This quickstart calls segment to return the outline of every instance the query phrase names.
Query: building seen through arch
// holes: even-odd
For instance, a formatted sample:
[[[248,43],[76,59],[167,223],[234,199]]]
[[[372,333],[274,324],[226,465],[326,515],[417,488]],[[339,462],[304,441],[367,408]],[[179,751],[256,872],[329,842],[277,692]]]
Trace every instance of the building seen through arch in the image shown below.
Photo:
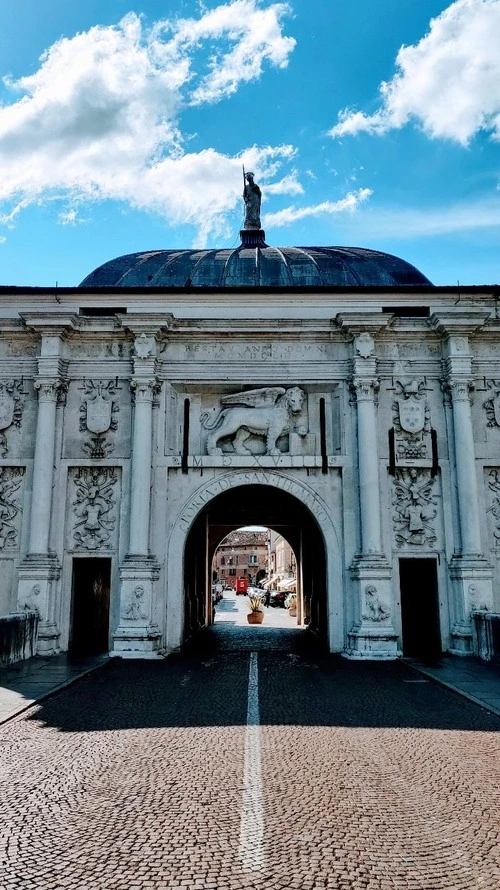
[[[39,616],[37,647],[40,653],[108,651],[119,657],[155,658],[178,649],[188,634],[208,622],[212,556],[226,535],[248,525],[262,525],[287,539],[297,558],[304,600],[304,618],[331,650],[352,659],[389,659],[447,651],[466,654],[473,650],[473,616],[500,610],[500,327],[495,286],[436,287],[403,259],[359,247],[271,247],[256,224],[243,230],[237,249],[155,250],[119,257],[97,268],[77,287],[58,289],[0,287],[0,616],[32,611]]]

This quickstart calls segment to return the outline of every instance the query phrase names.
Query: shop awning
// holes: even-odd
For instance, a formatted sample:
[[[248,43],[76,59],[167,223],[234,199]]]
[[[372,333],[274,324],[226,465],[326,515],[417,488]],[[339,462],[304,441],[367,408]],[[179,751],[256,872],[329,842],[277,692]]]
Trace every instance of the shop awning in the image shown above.
[[[261,583],[261,586],[266,589],[272,585],[274,583],[278,581],[281,576],[276,574],[272,576],[272,577],[265,581]]]
[[[296,589],[296,578],[289,578],[281,580],[278,584],[278,589],[284,590],[289,589]]]

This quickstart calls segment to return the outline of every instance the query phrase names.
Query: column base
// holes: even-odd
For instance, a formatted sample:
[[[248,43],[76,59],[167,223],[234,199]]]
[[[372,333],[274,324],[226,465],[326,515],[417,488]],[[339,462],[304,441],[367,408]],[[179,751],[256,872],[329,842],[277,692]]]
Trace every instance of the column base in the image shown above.
[[[356,556],[351,566],[350,572],[357,592],[357,601],[359,605],[358,617],[347,637],[347,646],[343,654],[344,658],[363,660],[394,660],[402,655],[398,645],[398,636],[393,628],[391,616],[392,592],[391,578],[392,569],[383,554]]]
[[[152,556],[128,555],[120,568],[121,590],[120,624],[113,636],[113,648],[110,655],[114,657],[148,659],[162,657],[161,644],[161,631],[154,618],[153,583],[159,576],[159,567]]]
[[[38,627],[36,654],[47,656],[59,654],[60,650],[59,642],[60,634],[57,624],[53,619],[48,617],[54,600],[55,587],[60,576],[61,568],[55,555],[35,554],[28,554],[19,567],[18,584],[18,606],[20,610],[29,609],[37,612],[41,618]]]
[[[482,610],[489,611],[492,607],[493,594],[492,581],[493,575],[492,568],[482,556],[466,556],[454,556],[450,562],[449,567],[450,577],[459,614],[462,613],[464,617],[455,622],[451,631],[451,644],[449,650],[451,654],[466,656],[474,653],[472,620],[471,615],[473,611]]]

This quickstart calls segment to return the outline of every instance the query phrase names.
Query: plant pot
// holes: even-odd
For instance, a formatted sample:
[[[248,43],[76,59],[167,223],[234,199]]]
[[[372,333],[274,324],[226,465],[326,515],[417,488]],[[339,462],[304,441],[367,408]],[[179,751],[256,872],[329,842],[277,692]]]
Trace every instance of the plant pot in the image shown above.
[[[262,624],[264,617],[264,613],[260,611],[252,611],[247,614],[247,622],[250,624]]]
[[[297,613],[297,610],[296,605],[295,607],[291,607],[288,611],[290,616],[292,617],[296,617]]]

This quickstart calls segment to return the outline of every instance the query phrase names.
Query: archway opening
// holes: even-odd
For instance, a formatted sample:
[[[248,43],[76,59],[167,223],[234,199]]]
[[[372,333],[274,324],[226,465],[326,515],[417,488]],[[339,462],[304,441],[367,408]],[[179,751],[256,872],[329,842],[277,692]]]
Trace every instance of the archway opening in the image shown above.
[[[326,642],[328,634],[326,559],[324,540],[317,522],[310,510],[296,497],[285,491],[271,486],[255,485],[242,485],[230,489],[215,497],[201,510],[193,524],[186,541],[184,557],[184,643],[202,628],[211,625],[214,617],[212,588],[214,555],[221,542],[233,531],[249,526],[260,526],[271,530],[286,539],[294,553],[301,594],[300,624],[312,631]]]

